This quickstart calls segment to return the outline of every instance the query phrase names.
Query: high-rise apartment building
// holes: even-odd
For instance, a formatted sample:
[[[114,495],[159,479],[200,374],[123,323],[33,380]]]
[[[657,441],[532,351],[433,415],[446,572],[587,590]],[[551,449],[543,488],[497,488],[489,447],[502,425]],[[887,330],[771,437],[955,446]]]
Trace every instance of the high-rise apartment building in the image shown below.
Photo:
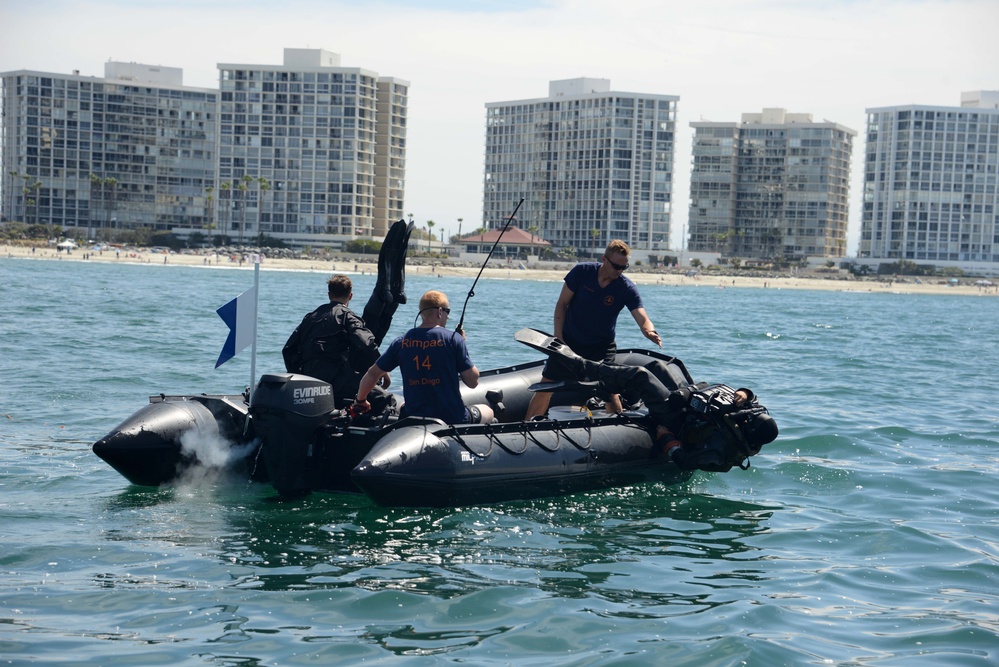
[[[259,232],[300,246],[338,244],[358,236],[383,236],[391,223],[403,217],[408,93],[409,83],[359,68],[340,67],[340,55],[320,49],[285,49],[283,65],[219,64],[220,88],[219,223],[232,236],[255,237]]]
[[[560,248],[575,247],[580,254],[600,253],[611,239],[620,238],[637,250],[659,251],[668,249],[671,216],[675,125],[678,96],[611,91],[607,79],[582,78],[549,82],[549,97],[487,104],[483,220],[487,228],[502,226],[521,198],[526,199],[517,216],[520,229],[536,229],[536,233]]]
[[[5,219],[59,225],[82,236],[99,237],[109,228],[142,226],[162,231],[179,226],[202,226],[208,218],[204,190],[214,182],[218,91],[183,86],[181,69],[108,61],[104,78],[23,70],[2,73],[2,158],[3,215]]]
[[[863,208],[859,257],[944,262],[999,262],[999,95],[999,91],[980,91],[962,94],[960,107],[908,105],[867,109],[867,135]]]
[[[693,158],[689,216],[689,248],[694,251],[719,252],[724,256],[758,260],[801,259],[808,257],[836,257],[845,255],[849,200],[849,168],[855,131],[830,121],[813,122],[811,115],[787,113],[784,109],[764,109],[762,113],[743,113],[741,123],[694,122]]]

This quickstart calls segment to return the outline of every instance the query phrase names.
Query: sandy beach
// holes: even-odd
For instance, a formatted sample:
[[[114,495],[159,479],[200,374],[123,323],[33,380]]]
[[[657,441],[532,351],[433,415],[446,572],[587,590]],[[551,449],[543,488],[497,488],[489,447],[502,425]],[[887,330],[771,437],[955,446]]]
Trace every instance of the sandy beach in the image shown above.
[[[920,278],[918,284],[912,276],[890,281],[873,278],[858,279],[845,273],[834,274],[788,275],[769,277],[744,276],[737,273],[719,274],[703,271],[692,278],[681,271],[663,272],[632,270],[627,274],[636,284],[682,285],[723,289],[728,288],[803,289],[834,291],[927,294],[976,296],[998,296],[999,286],[977,286],[972,278],[963,278],[958,285],[942,277]],[[140,263],[212,267],[252,270],[252,263],[214,254],[153,253],[148,249],[111,250],[99,251],[76,248],[68,254],[51,247],[29,247],[3,245],[0,257],[57,261]],[[313,271],[328,273],[374,273],[377,268],[373,256],[366,262],[347,257],[331,260],[269,258],[264,256],[261,269]],[[481,275],[485,278],[561,281],[566,269],[521,269],[492,260]],[[455,266],[420,258],[406,265],[409,274],[435,274],[450,276],[475,277],[480,267]]]

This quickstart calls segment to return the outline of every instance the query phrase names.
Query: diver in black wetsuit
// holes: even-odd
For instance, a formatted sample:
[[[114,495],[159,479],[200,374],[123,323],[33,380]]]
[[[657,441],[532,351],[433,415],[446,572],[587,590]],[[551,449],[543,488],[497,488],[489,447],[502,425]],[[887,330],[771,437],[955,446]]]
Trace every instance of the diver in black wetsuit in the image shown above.
[[[551,356],[558,356],[580,382],[597,381],[604,391],[635,395],[643,401],[656,425],[656,446],[682,469],[725,471],[736,465],[743,467],[749,456],[758,452],[762,446],[776,439],[778,432],[776,423],[764,407],[759,405],[753,392],[744,388],[734,390],[724,385],[679,386],[676,390],[669,390],[664,382],[676,384],[669,375],[667,364],[655,362],[643,367],[596,362],[582,358],[557,338],[529,330],[523,330],[516,335],[516,339]]]
[[[327,280],[329,301],[305,316],[286,342],[282,352],[288,372],[305,374],[329,383],[337,400],[352,399],[356,394],[360,379],[364,372],[379,355],[378,344],[375,337],[362,320],[348,306],[353,296],[351,279],[338,273]]]

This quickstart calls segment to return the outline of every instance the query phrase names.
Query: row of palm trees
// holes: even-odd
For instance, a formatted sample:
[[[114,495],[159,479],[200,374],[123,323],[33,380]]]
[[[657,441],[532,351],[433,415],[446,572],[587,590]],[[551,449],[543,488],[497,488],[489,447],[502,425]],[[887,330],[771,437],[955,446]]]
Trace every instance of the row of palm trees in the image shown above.
[[[41,181],[27,173],[19,173],[16,169],[8,172],[11,185],[10,192],[14,191],[16,180],[21,177],[25,181],[22,191],[26,222],[30,223],[29,209],[33,211],[35,224],[39,223],[38,200],[38,194],[43,185]],[[89,176],[91,187],[91,201],[95,201],[94,192],[95,188],[105,203],[104,207],[106,223],[110,228],[111,215],[114,209],[116,188],[119,182],[113,177],[102,177],[92,172]],[[12,197],[9,217],[13,219],[15,209]],[[110,195],[110,207],[106,204]],[[93,220],[93,208],[89,217]],[[88,225],[88,238],[90,235],[90,230]],[[105,224],[100,221],[101,228]]]
[[[43,184],[28,173],[20,173],[16,170],[12,170],[8,172],[11,185],[9,192],[13,193],[15,188],[15,184],[18,178],[24,179],[24,184],[21,190],[23,198],[25,222],[29,222],[28,208],[34,211],[35,224],[38,224],[38,212],[37,208],[38,196],[38,192]],[[12,195],[8,219],[13,220],[15,211],[14,198]]]
[[[115,177],[102,177],[94,173],[90,173],[89,177],[91,185],[91,202],[96,201],[93,195],[95,188],[99,193],[103,205],[105,216],[105,220],[98,219],[99,226],[103,228],[106,222],[106,227],[110,230],[112,217],[115,206],[118,181]],[[93,220],[93,205],[89,219]],[[90,230],[88,221],[88,239],[90,236]],[[110,206],[106,205],[110,198]]]
[[[224,219],[220,219],[223,239],[227,237],[226,231],[232,222],[232,204],[238,203],[234,197],[235,193],[239,193],[238,208],[239,213],[238,228],[239,233],[238,242],[242,245],[245,226],[246,197],[252,183],[256,183],[260,194],[258,206],[258,233],[262,215],[264,194],[271,189],[270,181],[263,177],[254,177],[248,174],[243,174],[240,178],[234,181],[224,181],[219,184],[219,201],[225,200],[230,203],[219,211],[225,213]],[[210,186],[205,189],[207,194],[207,205],[209,216],[207,228],[211,230],[215,230],[214,213],[215,190],[214,186]]]

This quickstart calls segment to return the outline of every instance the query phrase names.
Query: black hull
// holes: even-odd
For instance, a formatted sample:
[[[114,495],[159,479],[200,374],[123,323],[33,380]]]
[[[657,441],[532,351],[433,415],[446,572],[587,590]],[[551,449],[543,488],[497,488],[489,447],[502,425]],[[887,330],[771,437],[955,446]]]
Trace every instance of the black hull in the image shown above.
[[[244,478],[269,481],[283,497],[296,497],[313,491],[363,493],[381,506],[440,507],[475,505],[555,496],[653,482],[678,485],[693,474],[667,458],[654,442],[655,424],[644,407],[614,417],[581,409],[592,389],[582,386],[555,392],[548,420],[522,422],[531,396],[530,387],[541,379],[542,361],[482,372],[478,387],[462,391],[466,404],[487,403],[493,407],[500,423],[484,425],[449,425],[435,419],[386,417],[379,421],[352,420],[336,410],[328,384],[307,376],[291,374],[264,375],[251,396],[158,396],[94,445],[94,452],[134,484],[148,486],[177,483],[192,467],[210,465]],[[633,350],[620,352],[617,361],[637,366],[654,360],[670,366],[670,381],[683,386],[692,381],[680,361],[660,354]],[[215,440],[223,449],[223,456],[205,457],[190,449],[190,441]]]
[[[577,410],[553,408],[550,414],[553,420],[518,424],[449,426],[424,424],[399,429],[380,440],[368,456],[353,469],[350,479],[379,505],[450,507],[549,497],[652,482],[676,484],[687,480],[693,473],[681,470],[654,449],[649,419],[639,413],[595,419]]]
[[[244,395],[166,396],[151,396],[148,404],[129,417],[92,446],[94,453],[132,483],[141,486],[158,486],[176,481],[186,470],[199,466],[223,466],[237,471],[246,464],[237,453],[245,450],[252,440],[244,436],[248,411]],[[217,442],[231,449],[232,456],[198,456],[199,444]]]

